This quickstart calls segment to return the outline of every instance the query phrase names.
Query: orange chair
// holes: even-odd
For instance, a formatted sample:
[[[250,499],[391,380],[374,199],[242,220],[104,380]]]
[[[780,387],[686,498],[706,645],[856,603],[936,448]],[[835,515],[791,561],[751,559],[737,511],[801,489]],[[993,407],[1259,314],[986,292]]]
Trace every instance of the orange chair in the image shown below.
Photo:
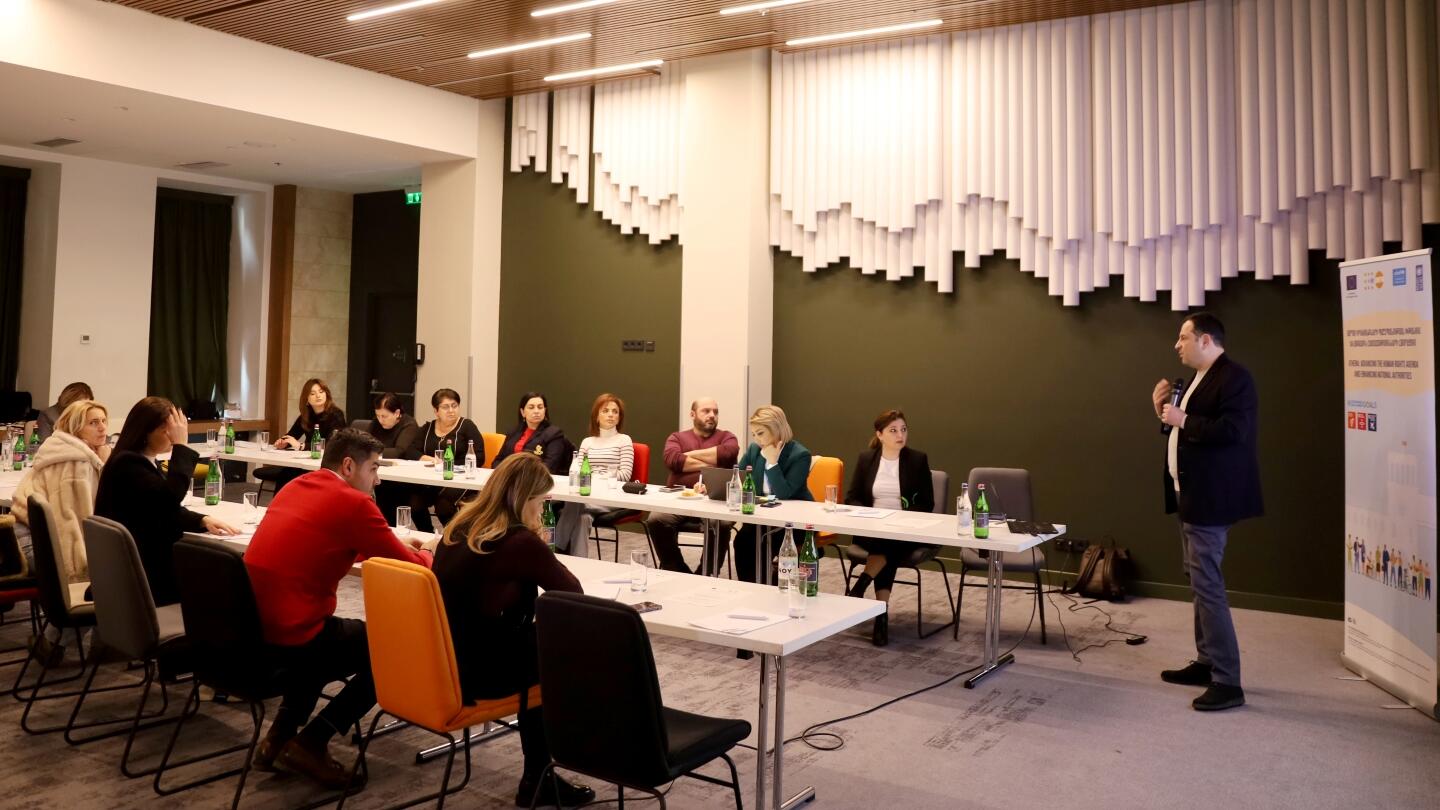
[[[647,512],[628,509],[616,509],[596,516],[592,522],[591,539],[596,541],[597,558],[603,559],[598,542],[613,542],[615,546],[614,561],[618,562],[619,531],[618,526],[637,522],[643,527]],[[649,474],[650,448],[646,443],[633,443],[633,453],[632,480],[648,484]],[[599,536],[598,529],[611,529],[613,538],[603,538]]]
[[[824,502],[826,485],[835,485],[837,489],[837,503],[843,503],[844,491],[844,462],[839,457],[813,456],[807,485],[815,502]],[[823,531],[817,534],[816,541],[821,559],[825,556],[825,549],[834,546],[837,537],[836,533]],[[843,555],[837,547],[837,558],[841,558],[843,564]]]
[[[486,468],[493,468],[495,459],[504,443],[505,435],[498,433],[482,432],[486,462],[483,466]]]
[[[461,698],[459,675],[446,612],[437,580],[430,569],[416,564],[382,558],[370,558],[362,567],[368,642],[379,711],[362,742],[354,769],[364,768],[363,757],[385,713],[450,740],[440,792],[399,805],[405,807],[432,801],[443,807],[445,797],[462,789],[471,776],[470,737],[467,728],[520,713],[521,695],[466,705]],[[461,733],[465,755],[465,776],[457,786],[449,786],[456,749],[461,743],[452,732]],[[525,698],[528,705],[540,705],[540,689],[535,685]]]

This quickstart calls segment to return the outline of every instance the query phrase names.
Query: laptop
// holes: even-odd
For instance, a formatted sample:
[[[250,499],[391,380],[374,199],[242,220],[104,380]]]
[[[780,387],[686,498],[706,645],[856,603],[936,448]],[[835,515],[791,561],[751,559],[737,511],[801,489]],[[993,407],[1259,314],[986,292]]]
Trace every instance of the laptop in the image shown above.
[[[706,467],[701,470],[701,481],[706,488],[708,497],[713,500],[724,501],[726,497],[726,487],[734,473],[733,468]]]

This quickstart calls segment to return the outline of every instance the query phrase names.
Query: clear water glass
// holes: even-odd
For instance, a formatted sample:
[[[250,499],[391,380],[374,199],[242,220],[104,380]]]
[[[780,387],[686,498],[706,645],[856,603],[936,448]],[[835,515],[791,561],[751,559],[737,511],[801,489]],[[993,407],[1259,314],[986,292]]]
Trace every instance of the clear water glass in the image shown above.
[[[824,510],[828,512],[832,512],[836,511],[838,500],[838,485],[830,484],[825,486]]]
[[[648,551],[635,551],[630,553],[630,560],[631,592],[644,593],[648,587],[649,570],[651,566],[650,555]]]
[[[215,450],[218,446],[218,430],[213,428],[206,431],[206,439],[207,449]]]
[[[411,507],[407,505],[398,506],[396,511],[395,534],[399,537],[406,537],[409,535],[413,525],[411,521]]]
[[[245,523],[251,525],[257,524],[260,518],[259,513],[258,498],[260,494],[256,491],[246,491],[242,496],[245,514]]]
[[[270,434],[265,429],[257,432],[257,441],[262,451],[270,449]]]

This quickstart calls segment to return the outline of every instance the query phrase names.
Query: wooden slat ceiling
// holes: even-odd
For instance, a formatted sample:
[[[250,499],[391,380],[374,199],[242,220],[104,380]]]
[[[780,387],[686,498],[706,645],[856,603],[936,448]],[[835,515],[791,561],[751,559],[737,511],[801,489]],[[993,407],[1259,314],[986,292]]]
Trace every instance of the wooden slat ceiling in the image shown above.
[[[531,10],[558,4],[561,0],[454,0],[358,22],[346,21],[347,14],[392,4],[396,0],[110,0],[117,3],[277,46],[468,96],[493,98],[553,88],[544,75],[659,58],[667,61],[769,45],[783,50],[788,39],[938,18],[945,24],[922,33],[965,30],[1166,4],[1177,0],[936,0],[818,0],[758,13],[720,16],[717,10],[751,0],[621,0],[609,5],[541,18],[529,17]],[[466,58],[468,52],[586,31],[593,38],[559,46],[473,60]]]

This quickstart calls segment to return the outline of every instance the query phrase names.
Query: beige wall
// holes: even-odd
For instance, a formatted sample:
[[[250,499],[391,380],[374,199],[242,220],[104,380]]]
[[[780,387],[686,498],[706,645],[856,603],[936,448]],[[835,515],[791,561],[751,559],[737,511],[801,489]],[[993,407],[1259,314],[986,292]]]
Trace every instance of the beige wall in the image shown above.
[[[346,401],[348,357],[348,326],[353,196],[346,193],[300,188],[297,193],[291,313],[291,339],[286,401],[298,400],[300,389],[306,379],[317,377],[327,381],[339,406],[351,413]],[[284,421],[294,419],[291,412]]]

